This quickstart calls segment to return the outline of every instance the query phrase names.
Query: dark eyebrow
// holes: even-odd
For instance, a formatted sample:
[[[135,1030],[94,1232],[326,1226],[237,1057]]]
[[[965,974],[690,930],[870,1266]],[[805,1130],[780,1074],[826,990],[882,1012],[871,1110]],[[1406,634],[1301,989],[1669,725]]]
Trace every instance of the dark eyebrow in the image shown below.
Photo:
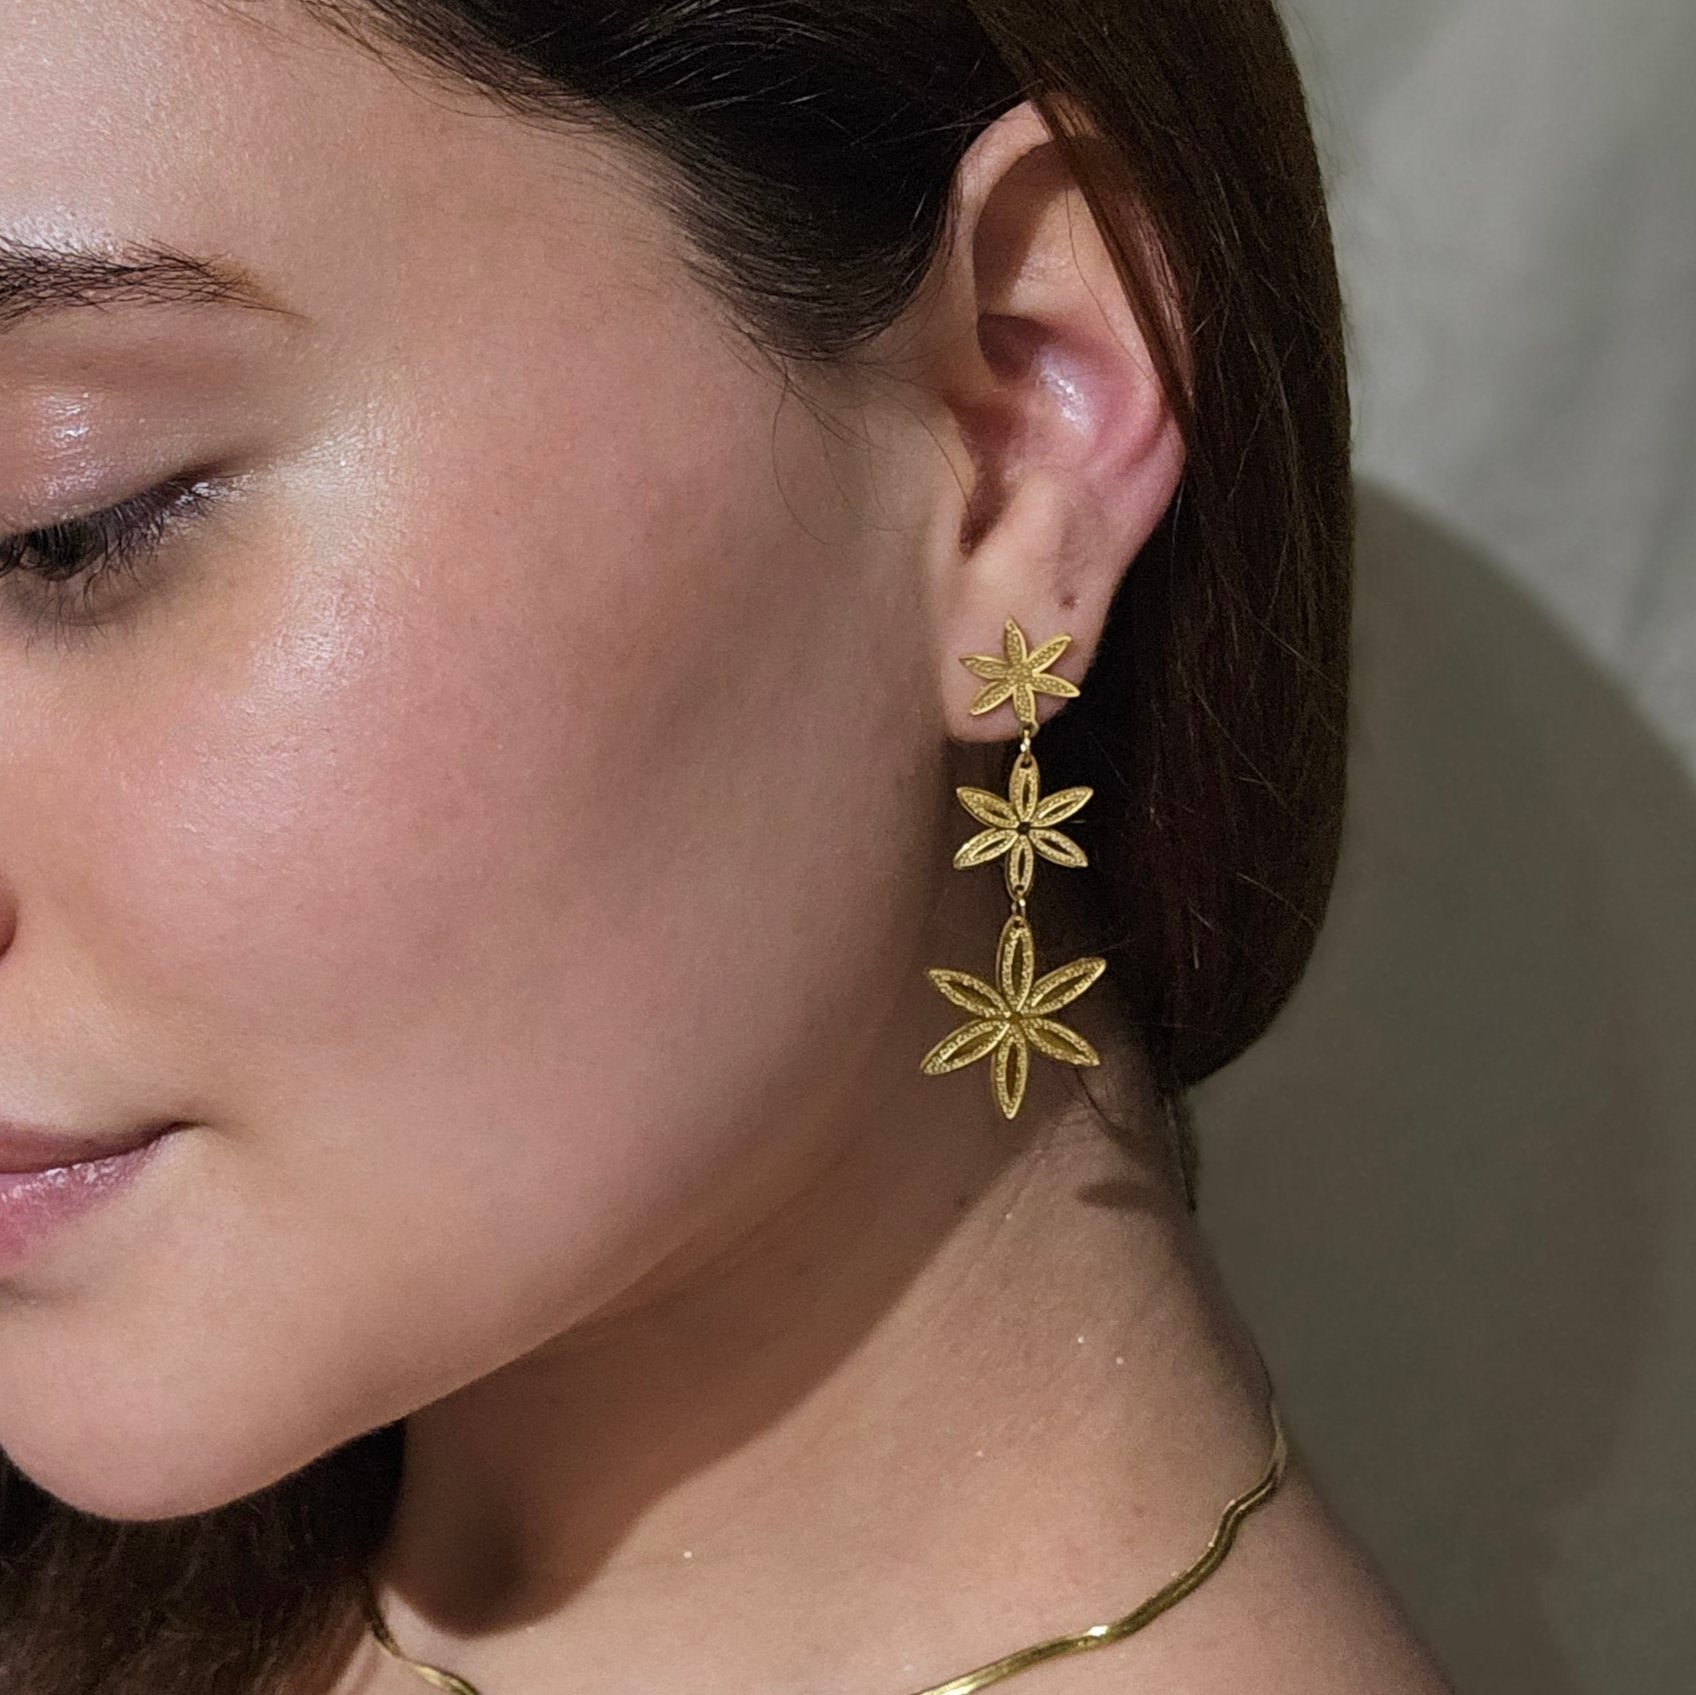
[[[31,318],[82,308],[179,303],[226,305],[298,319],[305,317],[277,300],[240,266],[218,258],[201,258],[164,245],[143,242],[101,247],[37,244],[0,234],[0,334]]]

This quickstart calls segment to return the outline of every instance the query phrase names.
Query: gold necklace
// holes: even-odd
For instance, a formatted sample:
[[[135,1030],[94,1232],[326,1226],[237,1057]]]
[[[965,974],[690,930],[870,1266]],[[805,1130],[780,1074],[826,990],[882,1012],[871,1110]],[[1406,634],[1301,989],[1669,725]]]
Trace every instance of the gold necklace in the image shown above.
[[[1207,1548],[1192,1564],[1128,1614],[1111,1622],[1042,1641],[919,1692],[914,1695],[967,1695],[1052,1658],[1107,1645],[1138,1631],[1197,1587],[1218,1566],[1233,1543],[1239,1521],[1274,1493],[1286,1470],[1288,1448],[1274,1393],[1269,1387],[1267,1403],[1274,1437],[1271,1459],[1259,1483],[1227,1504]],[[362,1603],[372,1633],[385,1651],[418,1674],[426,1682],[450,1695],[481,1695],[473,1685],[451,1673],[408,1658],[396,1644],[385,1623],[368,1578],[361,1573]]]

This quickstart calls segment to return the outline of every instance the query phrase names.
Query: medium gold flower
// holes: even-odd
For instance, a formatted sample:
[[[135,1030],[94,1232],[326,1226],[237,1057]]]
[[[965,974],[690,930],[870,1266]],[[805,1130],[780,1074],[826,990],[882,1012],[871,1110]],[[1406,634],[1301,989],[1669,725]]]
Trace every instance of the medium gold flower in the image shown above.
[[[1081,1066],[1100,1064],[1099,1054],[1081,1035],[1047,1016],[1080,996],[1104,972],[1106,961],[1098,956],[1081,957],[1034,980],[1034,943],[1029,922],[1016,911],[1005,920],[998,943],[995,986],[963,971],[927,967],[927,975],[948,1000],[976,1016],[938,1042],[920,1063],[924,1075],[939,1075],[990,1056],[993,1092],[1003,1114],[1010,1119],[1016,1114],[1027,1082],[1030,1046],[1054,1060]]]
[[[1006,799],[981,788],[961,785],[955,791],[964,808],[988,827],[962,844],[952,860],[954,868],[971,868],[1006,853],[1005,878],[1010,896],[1016,900],[1030,889],[1034,867],[1033,849],[1058,865],[1077,868],[1089,864],[1083,849],[1067,835],[1051,827],[1075,814],[1092,796],[1092,787],[1074,786],[1039,799],[1039,773],[1036,761],[1027,751],[1014,762]]]
[[[1034,695],[1039,692],[1068,698],[1078,696],[1080,689],[1065,678],[1044,674],[1070,643],[1070,634],[1058,634],[1028,653],[1025,635],[1015,620],[1009,616],[1004,627],[1004,656],[960,655],[961,661],[974,675],[989,680],[970,705],[970,714],[981,714],[990,711],[1011,697],[1021,725],[1035,726],[1036,718]]]

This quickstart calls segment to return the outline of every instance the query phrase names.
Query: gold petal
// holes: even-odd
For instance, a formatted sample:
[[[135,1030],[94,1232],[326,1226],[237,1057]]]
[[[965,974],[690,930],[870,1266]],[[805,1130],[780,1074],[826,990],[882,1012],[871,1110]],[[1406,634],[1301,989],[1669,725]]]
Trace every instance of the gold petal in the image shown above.
[[[948,1000],[979,1017],[994,1020],[1005,1020],[1010,1011],[993,986],[971,974],[946,968],[927,968],[927,976]]]
[[[955,791],[960,802],[970,814],[986,825],[1002,829],[1014,829],[1021,821],[1020,816],[1005,798],[991,791],[969,786],[960,786]]]
[[[923,1074],[935,1076],[963,1067],[982,1058],[996,1048],[1007,1032],[1009,1026],[1003,1021],[978,1021],[961,1026],[933,1046],[920,1063]]]
[[[1035,828],[1029,832],[1029,840],[1036,850],[1055,863],[1075,868],[1089,864],[1083,849],[1069,837],[1057,830],[1041,828]]]
[[[974,699],[969,708],[970,714],[982,714],[994,709],[1008,699],[1014,693],[1014,684],[1006,679],[985,686]]]
[[[1010,666],[1021,666],[1027,661],[1027,644],[1022,630],[1014,618],[1008,617],[1004,626],[1004,649],[1006,661]]]
[[[1038,803],[1030,817],[1030,822],[1046,827],[1056,825],[1075,814],[1093,795],[1094,789],[1085,785],[1066,788],[1047,795]]]
[[[1034,967],[1034,941],[1028,920],[1014,912],[1004,922],[998,942],[996,968],[997,984],[1011,1009],[1022,1009],[1030,991]]]
[[[1016,833],[1005,871],[1005,878],[1010,898],[1016,901],[1020,896],[1029,892],[1034,872],[1034,860],[1029,837],[1022,832]]]
[[[1080,694],[1078,687],[1068,680],[1062,677],[1045,673],[1031,676],[1029,684],[1039,692],[1062,697],[1075,698]]]
[[[994,1051],[992,1066],[992,1079],[995,1096],[1004,1115],[1011,1120],[1017,1112],[1026,1086],[1029,1062],[1026,1042],[1018,1026],[1014,1024]]]
[[[1010,691],[1021,726],[1036,727],[1036,713],[1032,687],[1033,679],[1021,673],[1011,684]]]
[[[1000,657],[974,654],[960,656],[960,662],[978,677],[990,680],[1001,680],[1007,677],[1009,668],[1007,662]]]
[[[1074,960],[1047,973],[1034,984],[1023,1009],[1027,1014],[1044,1015],[1058,1010],[1077,998],[1100,977],[1106,966],[1105,958],[1089,956]]]
[[[1021,838],[1018,832],[1005,829],[994,829],[981,832],[969,839],[956,851],[952,863],[954,868],[965,869],[984,863],[1006,852],[1013,843]]]
[[[1065,650],[1072,640],[1070,634],[1059,634],[1050,638],[1028,654],[1027,662],[1032,672],[1046,670]]]
[[[1083,1066],[1100,1064],[1100,1058],[1093,1046],[1078,1033],[1051,1019],[1045,1018],[1025,1019],[1022,1027],[1030,1042],[1048,1057],[1064,1062]]]
[[[1015,760],[1010,776],[1008,800],[1014,816],[1008,823],[1030,820],[1036,806],[1039,792],[1039,770],[1033,755]]]

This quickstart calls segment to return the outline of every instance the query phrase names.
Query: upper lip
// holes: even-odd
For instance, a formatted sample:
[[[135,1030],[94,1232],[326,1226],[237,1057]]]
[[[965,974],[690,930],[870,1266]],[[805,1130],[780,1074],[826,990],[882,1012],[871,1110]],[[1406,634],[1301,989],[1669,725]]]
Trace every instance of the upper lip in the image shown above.
[[[127,1131],[89,1134],[0,1118],[0,1175],[27,1174],[110,1157],[129,1152],[148,1143],[175,1126],[169,1123],[156,1122]]]

